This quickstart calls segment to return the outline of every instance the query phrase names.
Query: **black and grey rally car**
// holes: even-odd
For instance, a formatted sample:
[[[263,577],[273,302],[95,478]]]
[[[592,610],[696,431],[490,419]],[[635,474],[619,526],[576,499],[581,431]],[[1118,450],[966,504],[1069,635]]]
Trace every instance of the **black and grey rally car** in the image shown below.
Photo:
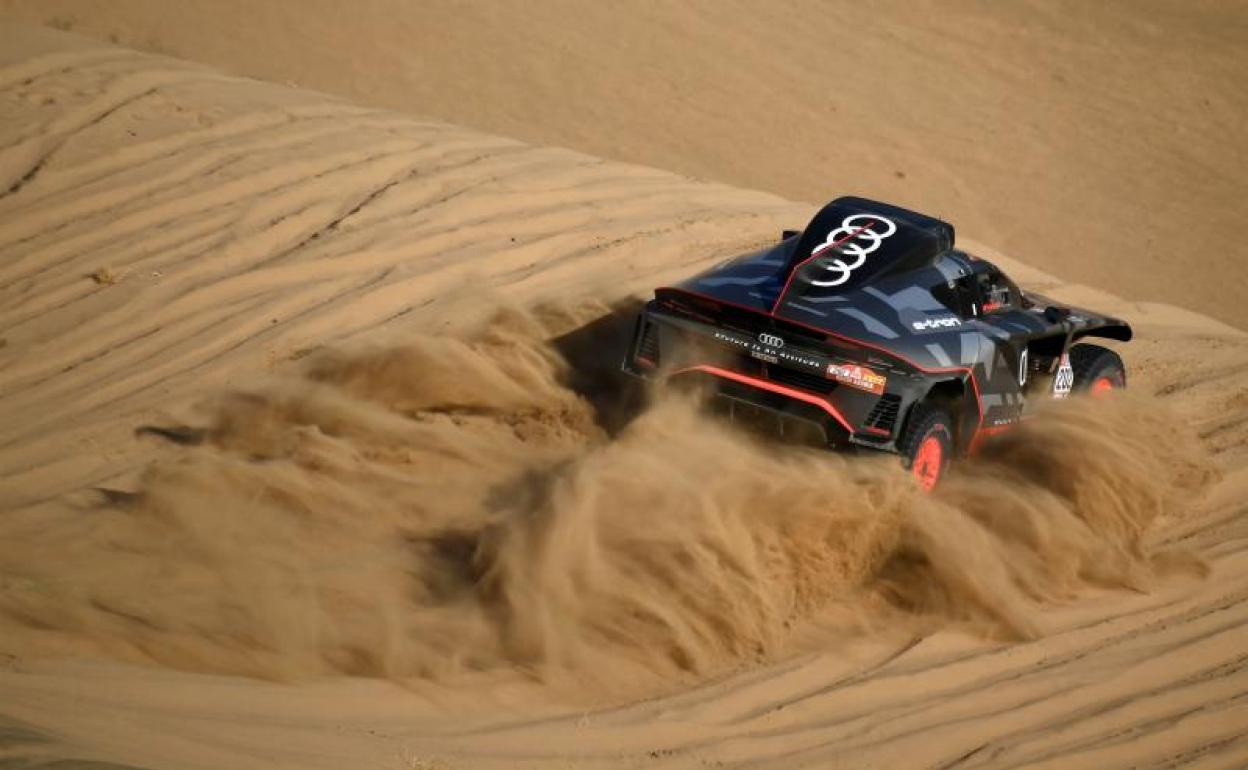
[[[1073,391],[1101,392],[1126,386],[1125,366],[1114,350],[1080,341],[1089,336],[1128,341],[1133,333],[1125,321],[1061,304],[1020,289],[996,265],[954,248],[954,228],[946,222],[899,207],[857,197],[841,197],[822,208],[803,231],[786,231],[777,245],[729,260],[675,285],[658,288],[641,313],[623,366],[627,373],[679,383],[701,383],[714,394],[711,402],[732,416],[789,437],[833,448],[861,447],[898,453],[924,488],[933,488],[953,458],[969,454],[984,437],[1019,423],[1037,397],[1063,398]]]

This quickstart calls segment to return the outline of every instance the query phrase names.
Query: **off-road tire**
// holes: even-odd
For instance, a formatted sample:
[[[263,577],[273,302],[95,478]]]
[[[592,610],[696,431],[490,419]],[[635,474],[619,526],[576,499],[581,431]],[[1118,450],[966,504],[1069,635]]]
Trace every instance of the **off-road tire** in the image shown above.
[[[954,452],[953,420],[948,412],[930,404],[920,403],[913,408],[898,445],[904,467],[912,471],[922,487],[930,490],[943,478]],[[939,447],[938,457],[932,458],[932,442]],[[934,460],[937,465],[934,470],[929,467]],[[922,463],[923,467],[916,467],[916,461]]]
[[[1119,355],[1111,349],[1096,344],[1080,343],[1072,346],[1069,350],[1069,356],[1074,378],[1072,388],[1076,392],[1099,392],[1104,390],[1125,388],[1127,383],[1125,366]]]

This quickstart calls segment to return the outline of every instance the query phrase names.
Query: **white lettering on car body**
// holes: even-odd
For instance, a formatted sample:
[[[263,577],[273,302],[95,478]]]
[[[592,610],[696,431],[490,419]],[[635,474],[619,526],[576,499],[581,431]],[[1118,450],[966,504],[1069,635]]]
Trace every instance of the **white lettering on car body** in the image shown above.
[[[962,321],[955,317],[950,316],[939,318],[931,318],[920,321],[912,322],[912,328],[916,331],[927,331],[945,328],[954,328],[962,326]]]

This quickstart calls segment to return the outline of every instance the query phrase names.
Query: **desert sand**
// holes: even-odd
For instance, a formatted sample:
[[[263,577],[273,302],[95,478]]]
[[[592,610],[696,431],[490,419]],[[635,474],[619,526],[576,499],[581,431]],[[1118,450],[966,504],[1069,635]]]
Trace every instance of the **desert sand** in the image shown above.
[[[1248,291],[1242,231],[1248,194],[1248,152],[1241,129],[1248,119],[1247,17],[1239,0],[1052,0],[1016,2],[973,0],[873,0],[869,2],[710,0],[631,3],[361,0],[349,4],[327,0],[0,0],[0,13],[222,68],[229,72],[344,95],[354,102],[437,118],[545,146],[555,145],[819,204],[840,194],[856,193],[937,214],[958,225],[959,232],[1056,276],[1138,300],[1166,301],[1248,329]]]
[[[854,459],[754,444],[663,393],[639,408],[612,387],[622,322],[651,287],[762,243],[811,216],[808,203],[503,138],[34,27],[0,25],[0,756],[21,766],[70,760],[149,768],[865,767],[1242,767],[1248,760],[1248,630],[1248,349],[1244,332],[1195,312],[1070,283],[966,237],[963,246],[998,261],[1031,289],[1130,318],[1139,337],[1125,347],[1132,396],[1109,403],[1072,403],[999,442],[932,497],[918,494],[890,458]]]

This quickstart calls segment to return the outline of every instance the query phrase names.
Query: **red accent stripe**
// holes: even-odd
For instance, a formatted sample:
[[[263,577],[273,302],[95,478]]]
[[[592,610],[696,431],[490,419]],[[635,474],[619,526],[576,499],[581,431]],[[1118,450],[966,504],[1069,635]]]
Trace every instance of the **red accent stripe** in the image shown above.
[[[973,437],[970,445],[968,448],[968,454],[973,454],[977,452],[984,441],[993,436],[998,435],[1016,427],[1017,423],[1006,424],[1008,425],[995,426],[991,426],[984,428],[980,428]]]
[[[708,365],[696,365],[674,372],[674,375],[695,371],[699,371],[755,387],[784,395],[819,407],[829,414],[849,433],[853,434],[854,430],[849,423],[831,403],[810,393],[786,387],[773,382]]]
[[[902,355],[886,348],[849,337],[786,317],[781,320],[823,335],[880,352],[899,360],[920,371],[928,373],[960,373],[968,375],[975,397],[975,403],[978,413],[976,432],[972,437],[969,446],[974,444],[978,434],[983,428],[984,417],[977,382],[972,367],[944,367],[930,368],[922,366]],[[668,286],[659,288],[655,291],[666,291],[682,293],[705,300],[734,307],[741,310],[762,315],[765,311],[682,288]]]
[[[864,225],[843,238],[813,251],[809,257],[798,264],[790,273],[784,285],[770,311],[770,315],[774,316],[790,286],[796,274],[807,264],[825,252],[855,238],[863,232],[869,229],[871,225]]]

